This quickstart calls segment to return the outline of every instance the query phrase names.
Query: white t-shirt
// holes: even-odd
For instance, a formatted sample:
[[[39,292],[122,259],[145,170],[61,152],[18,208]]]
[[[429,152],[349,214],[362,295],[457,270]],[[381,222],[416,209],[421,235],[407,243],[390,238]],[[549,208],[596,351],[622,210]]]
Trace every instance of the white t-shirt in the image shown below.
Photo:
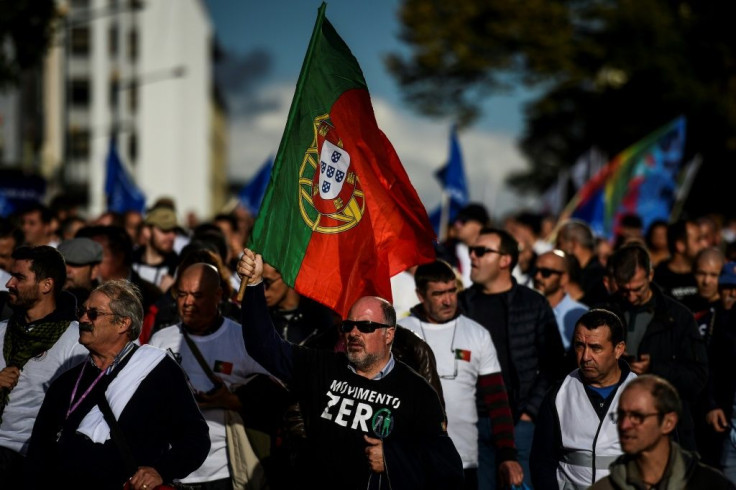
[[[42,354],[27,361],[21,372],[18,383],[9,396],[9,401],[3,413],[0,428],[0,446],[8,448],[25,455],[27,450],[34,423],[49,386],[59,375],[83,361],[89,353],[86,348],[79,343],[79,329],[77,321],[73,321],[52,347]],[[6,367],[6,360],[2,354],[8,321],[3,321],[0,325],[0,371]]]
[[[242,334],[242,327],[231,319],[225,318],[223,325],[213,334],[205,336],[190,336],[214,373],[232,390],[247,383],[250,376],[257,373],[269,374],[264,368],[249,356],[245,347]],[[230,476],[227,459],[226,437],[224,419],[225,409],[206,409],[202,412],[208,424],[211,443],[210,451],[207,458],[200,468],[181,480],[184,483],[198,483],[227,478]],[[189,348],[180,330],[180,325],[175,325],[156,332],[150,340],[150,344],[173,353],[187,375],[194,389],[201,392],[207,392],[215,387],[209,379]]]
[[[435,356],[444,396],[448,421],[448,433],[462,459],[464,468],[474,468],[478,466],[478,444],[476,396],[477,380],[479,376],[501,372],[496,350],[489,333],[484,327],[467,317],[461,315],[454,320],[443,324],[426,323],[413,316],[401,320],[398,324],[412,331],[427,342],[432,349]]]

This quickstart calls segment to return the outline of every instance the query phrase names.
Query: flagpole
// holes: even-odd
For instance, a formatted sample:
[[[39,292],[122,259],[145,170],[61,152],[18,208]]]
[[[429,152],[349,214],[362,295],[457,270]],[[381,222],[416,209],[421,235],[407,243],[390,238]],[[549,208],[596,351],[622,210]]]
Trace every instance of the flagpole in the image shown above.
[[[694,180],[702,164],[703,160],[701,155],[697,154],[683,170],[681,173],[680,178],[679,188],[676,195],[676,200],[670,215],[670,222],[674,222],[678,220],[682,212],[683,207],[691,189]]]
[[[440,213],[440,217],[438,233],[438,240],[440,244],[445,241],[447,237],[447,230],[449,219],[449,207],[450,201],[448,193],[444,189],[441,193]]]

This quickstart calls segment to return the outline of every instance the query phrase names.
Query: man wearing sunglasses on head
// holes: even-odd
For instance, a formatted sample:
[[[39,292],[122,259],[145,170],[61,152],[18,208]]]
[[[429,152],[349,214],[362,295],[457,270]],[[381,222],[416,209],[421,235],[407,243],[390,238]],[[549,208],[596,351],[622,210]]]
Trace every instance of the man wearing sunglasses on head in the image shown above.
[[[437,394],[425,380],[393,357],[391,350],[396,328],[395,312],[389,302],[377,297],[363,297],[356,301],[340,328],[346,347],[345,354],[297,346],[282,339],[274,329],[266,305],[262,280],[263,264],[261,256],[246,248],[236,271],[248,284],[243,302],[243,336],[249,352],[263,367],[286,383],[299,399],[311,448],[311,465],[303,476],[306,486],[333,489],[456,489],[462,486],[462,462],[446,431],[446,420]]]
[[[525,483],[529,484],[529,457],[534,431],[534,420],[546,390],[562,375],[564,350],[553,312],[544,297],[528,287],[519,285],[512,276],[512,271],[518,260],[519,248],[518,243],[507,231],[495,228],[484,228],[470,250],[472,287],[459,294],[460,307],[464,314],[488,329],[495,345],[508,395],[515,426],[515,441],[519,456],[519,461],[524,469]],[[495,488],[495,449],[488,438],[490,420],[487,414],[479,413],[479,479],[481,488]]]
[[[457,305],[457,287],[456,276],[449,264],[440,260],[428,264],[420,265],[415,272],[416,293],[420,303],[411,309],[411,316],[401,320],[400,325],[410,330],[427,342],[434,351],[443,392],[445,396],[449,434],[460,454],[463,461],[466,489],[477,490],[478,446],[477,410],[476,401],[482,406],[481,410],[492,420],[493,439],[498,454],[497,459],[502,486],[520,485],[523,480],[523,471],[517,460],[511,414],[495,347],[487,330],[476,322],[459,313]]]
[[[10,305],[14,315],[7,321],[0,323],[0,478],[3,488],[21,488],[25,482],[21,480],[34,421],[51,381],[83,359],[87,351],[78,343],[79,331],[75,313],[75,298],[63,289],[66,279],[66,269],[63,256],[51,246],[18,247],[12,254],[11,277],[7,284]]]

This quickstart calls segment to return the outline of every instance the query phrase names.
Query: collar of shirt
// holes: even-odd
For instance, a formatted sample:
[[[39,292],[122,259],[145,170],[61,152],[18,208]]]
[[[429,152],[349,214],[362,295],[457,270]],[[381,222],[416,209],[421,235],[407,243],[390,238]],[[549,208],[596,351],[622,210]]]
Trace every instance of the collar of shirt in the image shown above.
[[[395,366],[395,360],[392,352],[388,361],[381,371],[374,376],[371,380],[379,380],[383,378],[389,374]],[[348,364],[348,368],[354,373],[358,374],[357,372],[351,364]]]

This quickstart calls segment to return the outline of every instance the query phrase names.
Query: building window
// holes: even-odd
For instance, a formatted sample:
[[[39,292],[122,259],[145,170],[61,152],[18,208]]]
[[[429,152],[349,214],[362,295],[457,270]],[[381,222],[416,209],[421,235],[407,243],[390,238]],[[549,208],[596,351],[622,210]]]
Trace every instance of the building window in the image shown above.
[[[90,156],[90,134],[89,130],[70,129],[69,139],[70,149],[69,154],[72,159],[88,159]]]
[[[138,153],[138,146],[137,135],[133,130],[129,136],[128,143],[128,153],[131,164],[135,164],[137,159]]]
[[[119,48],[118,37],[118,29],[117,25],[112,25],[108,32],[108,52],[111,57],[117,57]]]
[[[90,52],[90,43],[91,35],[89,27],[76,27],[71,30],[71,53],[75,56],[89,56]]]
[[[109,105],[112,110],[116,110],[118,108],[119,100],[120,87],[119,82],[117,78],[113,78],[110,82],[109,87]]]
[[[88,0],[72,0],[71,3],[72,8],[77,9],[89,9],[90,7],[90,1]]]
[[[90,103],[90,84],[89,80],[76,79],[71,81],[71,104],[75,106],[87,107]]]
[[[129,31],[128,54],[130,62],[136,62],[138,55],[138,32],[134,29]]]
[[[129,111],[132,113],[136,113],[138,106],[138,85],[137,80],[133,80],[130,85],[128,90],[129,94]]]

